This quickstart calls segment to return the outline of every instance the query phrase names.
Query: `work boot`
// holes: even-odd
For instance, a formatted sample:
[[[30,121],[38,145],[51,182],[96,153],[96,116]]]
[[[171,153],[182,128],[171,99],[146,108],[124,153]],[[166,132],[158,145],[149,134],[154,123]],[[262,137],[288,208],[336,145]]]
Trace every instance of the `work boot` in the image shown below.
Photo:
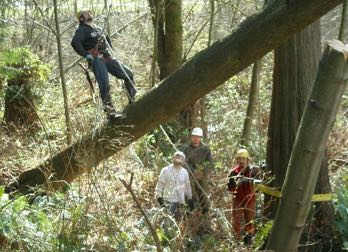
[[[103,98],[102,96],[103,109],[105,113],[106,112],[107,113],[109,111],[114,110],[114,108],[111,98],[110,94],[107,94],[106,97]]]
[[[104,102],[103,103],[103,107],[104,111],[106,114],[109,120],[110,120],[122,117],[122,114],[116,111],[113,105],[109,99],[108,101]]]
[[[107,112],[108,121],[109,120],[114,120],[120,118],[121,118],[123,117],[122,113],[120,113],[115,110]]]

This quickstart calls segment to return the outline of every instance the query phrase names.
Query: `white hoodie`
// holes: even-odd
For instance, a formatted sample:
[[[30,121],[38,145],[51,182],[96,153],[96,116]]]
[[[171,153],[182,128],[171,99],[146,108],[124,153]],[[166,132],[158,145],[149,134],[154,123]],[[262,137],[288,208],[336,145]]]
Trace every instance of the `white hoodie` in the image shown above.
[[[171,165],[164,167],[161,172],[159,178],[156,188],[156,198],[162,197],[166,201],[174,203],[185,203],[185,194],[188,199],[192,199],[192,192],[188,172],[185,168],[181,167],[178,169],[174,168],[172,164]]]

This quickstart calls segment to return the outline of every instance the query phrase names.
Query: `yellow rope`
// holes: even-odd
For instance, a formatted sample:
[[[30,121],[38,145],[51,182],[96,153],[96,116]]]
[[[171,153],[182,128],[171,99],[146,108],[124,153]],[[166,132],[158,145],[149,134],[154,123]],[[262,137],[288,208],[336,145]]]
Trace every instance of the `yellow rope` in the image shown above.
[[[266,194],[270,195],[274,197],[279,198],[281,197],[281,192],[278,190],[274,188],[261,184],[257,184],[255,189]],[[314,194],[312,198],[312,202],[318,202],[331,201],[332,199],[332,194]]]

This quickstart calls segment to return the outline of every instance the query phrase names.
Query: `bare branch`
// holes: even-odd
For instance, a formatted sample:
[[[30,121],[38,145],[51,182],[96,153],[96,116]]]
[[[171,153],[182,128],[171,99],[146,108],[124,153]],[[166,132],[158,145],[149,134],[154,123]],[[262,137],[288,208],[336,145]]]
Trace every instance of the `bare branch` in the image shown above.
[[[137,207],[138,208],[145,219],[145,221],[147,224],[150,230],[157,247],[157,251],[161,252],[162,251],[162,247],[161,246],[160,241],[157,235],[156,230],[148,218],[145,212],[142,208],[140,203],[135,194],[131,186],[132,186],[133,179],[134,173],[131,173],[131,175],[130,182],[128,183],[123,179],[119,178],[120,181],[124,186],[130,193]]]
[[[45,22],[47,27],[49,27],[49,28],[54,34],[55,35],[57,36],[56,32],[49,23],[45,17],[45,16],[42,10],[38,5],[36,1],[37,0],[33,0],[33,2],[35,6],[38,10],[40,13],[42,17],[44,22]]]

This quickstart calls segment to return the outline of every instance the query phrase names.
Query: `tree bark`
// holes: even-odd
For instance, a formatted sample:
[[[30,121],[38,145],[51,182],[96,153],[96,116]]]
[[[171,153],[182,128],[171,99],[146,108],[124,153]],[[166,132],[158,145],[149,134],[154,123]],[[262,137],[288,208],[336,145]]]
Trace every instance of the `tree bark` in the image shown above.
[[[183,51],[182,42],[183,29],[182,24],[182,15],[181,17],[182,9],[182,0],[171,0],[165,2],[165,35],[164,56],[166,60],[162,62],[161,73],[161,80],[178,69],[182,64],[182,55]]]
[[[311,199],[314,192],[328,137],[333,124],[347,83],[348,69],[348,47],[337,41],[330,41],[324,51],[310,99],[307,103],[291,155],[283,188],[279,207],[267,248],[276,251],[296,251],[299,240],[306,221],[307,216],[311,206]]]
[[[54,5],[54,9],[55,25],[56,29],[55,34],[57,42],[58,56],[59,66],[61,81],[62,88],[64,101],[64,109],[66,125],[66,135],[67,145],[70,145],[71,143],[72,132],[70,119],[69,110],[69,105],[67,92],[66,85],[64,70],[63,62],[62,49],[61,40],[61,36],[59,22],[58,13],[57,0],[53,0]]]
[[[321,47],[320,40],[320,21],[318,20],[294,36],[281,46],[274,51],[274,61],[273,82],[270,121],[268,130],[267,161],[268,166],[274,178],[271,185],[274,187],[281,188],[285,178],[286,170],[295,138],[305,105],[315,78],[316,73],[320,58]],[[278,201],[273,199],[270,207],[265,207],[265,215],[274,219],[278,205]],[[266,206],[268,206],[270,198],[266,196]]]
[[[319,251],[341,251],[340,241],[336,234],[335,223],[335,211],[334,206],[332,201],[325,201],[323,202],[316,202],[314,205],[314,219],[312,225],[309,226],[310,229],[315,230],[311,238],[315,239],[316,244],[308,251]],[[328,155],[326,150],[325,150],[323,159],[321,164],[318,178],[315,189],[315,194],[325,194],[332,193],[329,176],[328,161]]]
[[[196,125],[203,129],[204,134],[203,135],[204,138],[206,138],[207,134],[207,127],[208,129],[206,118],[206,96],[203,96],[198,103],[199,105],[200,122]],[[210,17],[209,24],[208,37],[207,46],[208,48],[211,44],[215,39],[215,38],[213,35],[214,20],[215,12],[215,0],[210,0]]]
[[[75,178],[125,147],[145,134],[153,128],[167,121],[184,108],[223,83],[232,76],[260,58],[268,52],[285,42],[288,38],[302,29],[342,2],[341,0],[311,0],[295,1],[289,6],[285,0],[271,3],[260,13],[246,19],[233,34],[207,48],[196,55],[179,69],[165,79],[155,88],[135,103],[126,107],[124,111],[125,117],[117,121],[105,123],[102,127],[87,134],[79,141],[59,153],[40,166],[24,171],[17,180],[6,187],[7,192],[16,190],[22,193],[30,193],[32,187],[43,184],[53,189],[59,189],[65,181],[70,182]],[[180,89],[180,95],[176,94]]]
[[[165,1],[164,5],[162,2],[164,0],[156,0],[152,1],[150,0],[149,2],[152,14],[153,14],[153,21],[154,29],[156,29],[155,33],[157,34],[157,51],[157,60],[160,71],[160,80],[165,78],[180,67],[182,63],[182,34],[183,30],[182,25],[182,19],[181,14],[182,2],[181,0],[177,0]]]
[[[157,234],[156,229],[152,224],[148,217],[146,213],[143,209],[133,189],[132,188],[133,174],[132,172],[130,182],[128,183],[123,179],[119,179],[120,181],[131,195],[138,209],[139,209],[145,220],[145,221],[149,228],[156,245],[157,251],[159,252],[163,251],[161,244],[161,243]]]
[[[272,186],[281,188],[285,178],[286,170],[295,138],[305,105],[314,81],[319,61],[321,49],[320,25],[320,21],[318,20],[296,35],[279,48],[275,49],[275,61],[273,87],[273,92],[269,131],[268,151],[267,152],[268,163],[274,177]],[[307,229],[303,234],[303,240],[316,239],[317,243],[310,248],[313,250],[330,250],[330,246],[336,243],[333,225],[334,219],[334,210],[332,202],[319,202],[315,204],[314,221],[308,224],[308,229],[316,228],[317,232],[307,232]],[[316,189],[316,193],[331,193],[330,183],[328,173],[328,167],[327,158],[324,158],[321,167],[318,181]],[[264,211],[267,217],[274,218],[276,214],[279,201],[269,196],[265,196],[266,206],[271,206]]]
[[[163,22],[164,22],[163,18],[162,9],[163,11],[162,2],[164,0],[159,0],[155,1],[149,0],[149,3],[153,19],[154,34],[153,37],[153,53],[151,69],[150,77],[151,81],[151,87],[155,86],[156,80],[156,68],[157,64],[155,63],[159,62],[158,58],[159,54],[158,51],[163,48],[159,46],[162,44],[164,39]],[[161,43],[160,44],[159,39],[161,39]]]
[[[346,38],[345,38],[347,22],[346,19],[347,21],[348,4],[348,0],[344,0],[343,3],[342,9],[341,22],[339,32],[338,39],[342,41],[344,44]]]
[[[259,80],[259,76],[261,69],[261,60],[259,60],[254,63],[252,73],[252,78],[250,88],[249,98],[246,116],[244,122],[242,134],[240,142],[240,145],[243,146],[247,147],[249,143],[252,121],[254,117],[255,112],[257,103],[258,103],[257,96],[258,98]]]

